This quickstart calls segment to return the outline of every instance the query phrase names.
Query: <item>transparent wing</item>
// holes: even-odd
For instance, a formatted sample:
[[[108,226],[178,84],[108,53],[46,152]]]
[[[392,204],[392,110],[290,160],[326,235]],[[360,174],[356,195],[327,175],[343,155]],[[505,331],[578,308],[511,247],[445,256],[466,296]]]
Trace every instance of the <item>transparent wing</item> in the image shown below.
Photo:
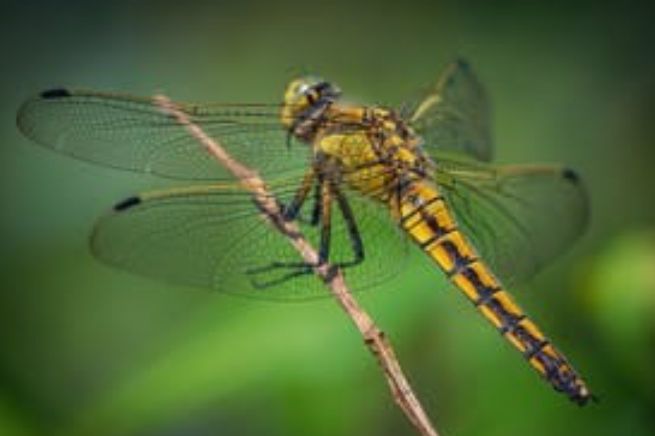
[[[459,60],[448,66],[433,86],[418,99],[407,104],[405,117],[412,126],[425,140],[425,148],[429,151],[450,151],[463,152],[482,161],[490,161],[493,154],[491,134],[489,105],[485,91],[470,67],[465,61]]]
[[[235,185],[208,185],[151,193],[127,199],[98,221],[91,239],[92,253],[102,261],[129,271],[182,284],[214,289],[221,292],[254,296],[267,299],[299,300],[329,295],[323,283],[312,274],[302,274],[292,277],[299,270],[296,264],[303,261],[287,239],[271,227],[256,208],[249,194]],[[363,262],[343,270],[349,284],[355,291],[386,281],[398,274],[403,265],[407,244],[385,209],[351,192],[348,196],[365,249],[365,258]],[[353,255],[346,222],[335,207],[332,213],[332,237],[330,263],[352,260]],[[303,235],[317,248],[320,229],[310,223],[313,204],[307,200],[297,221]],[[294,193],[296,183],[279,184],[274,190],[276,199],[288,201]],[[289,267],[274,266],[274,263],[289,263]]]
[[[493,166],[469,160],[450,160],[442,158],[437,160],[439,168],[437,179],[460,225],[471,239],[485,261],[489,263],[498,276],[509,284],[517,284],[526,280],[570,246],[583,232],[588,220],[588,199],[583,185],[576,173],[567,168],[555,166]]]
[[[19,111],[17,121],[19,128],[25,135],[44,146],[80,159],[107,166],[142,172],[149,172],[166,177],[201,180],[230,179],[229,175],[177,121],[168,115],[151,99],[122,94],[115,94],[81,90],[56,89],[44,92],[25,102]],[[231,105],[175,103],[176,107],[209,135],[221,143],[234,158],[247,165],[258,169],[263,176],[279,175],[291,170],[306,167],[310,148],[287,137],[279,118],[280,105]]]

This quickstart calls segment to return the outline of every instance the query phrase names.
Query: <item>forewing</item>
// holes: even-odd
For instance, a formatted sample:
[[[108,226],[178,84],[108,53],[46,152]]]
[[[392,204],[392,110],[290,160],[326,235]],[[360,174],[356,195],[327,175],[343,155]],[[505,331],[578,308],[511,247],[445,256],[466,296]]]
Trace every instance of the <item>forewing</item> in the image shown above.
[[[91,239],[92,250],[95,256],[107,263],[132,272],[177,283],[267,299],[300,300],[329,295],[322,281],[312,274],[300,274],[302,259],[286,238],[273,228],[255,206],[249,193],[230,185],[214,185],[146,194],[126,200],[98,221]],[[344,271],[347,281],[354,291],[387,281],[399,272],[407,245],[384,209],[362,197],[349,195],[349,202],[355,214],[365,247],[366,260]],[[353,256],[346,224],[336,208],[333,212],[331,263],[351,260]],[[311,225],[312,204],[308,200],[297,221],[302,233],[316,249],[319,238],[319,226]],[[287,202],[294,193],[295,183],[279,184],[274,191],[277,199]]]
[[[493,166],[472,161],[440,159],[438,163],[438,182],[455,214],[459,225],[472,240],[477,249],[499,277],[509,284],[515,284],[525,281],[560,254],[570,247],[583,232],[588,220],[588,199],[583,185],[576,173],[567,168],[555,166]]]
[[[477,159],[484,161],[492,160],[493,150],[490,125],[490,112],[486,92],[469,65],[464,60],[459,60],[449,65],[434,85],[418,99],[407,104],[407,121],[425,141],[424,147],[429,151],[450,151],[463,152]]]
[[[65,154],[101,165],[183,179],[206,180],[231,179],[229,175],[188,131],[151,99],[128,95],[79,90],[56,89],[44,92],[25,102],[19,111],[17,121],[20,130],[35,142]],[[259,170],[264,177],[278,176],[307,165],[310,151],[308,146],[288,137],[279,120],[280,105],[225,105],[174,103],[176,109],[218,142],[238,161]]]

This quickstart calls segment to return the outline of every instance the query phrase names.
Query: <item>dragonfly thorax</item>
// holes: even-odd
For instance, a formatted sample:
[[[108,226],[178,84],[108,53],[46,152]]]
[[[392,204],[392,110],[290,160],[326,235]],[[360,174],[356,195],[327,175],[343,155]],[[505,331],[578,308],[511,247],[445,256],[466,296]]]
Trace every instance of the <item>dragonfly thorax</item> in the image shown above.
[[[385,198],[387,193],[382,192],[386,187],[395,186],[401,180],[407,181],[421,179],[430,176],[434,165],[422,150],[420,136],[416,135],[394,111],[375,106],[344,106],[334,103],[326,113],[330,122],[318,128],[313,143],[314,154],[318,163],[329,161],[352,187],[367,194],[376,193],[374,197]]]

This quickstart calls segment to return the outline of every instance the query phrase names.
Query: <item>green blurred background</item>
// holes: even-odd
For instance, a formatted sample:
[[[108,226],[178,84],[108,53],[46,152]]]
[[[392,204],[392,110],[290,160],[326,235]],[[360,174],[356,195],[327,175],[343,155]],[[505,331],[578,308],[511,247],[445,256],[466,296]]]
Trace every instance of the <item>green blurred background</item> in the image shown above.
[[[170,183],[83,164],[31,145],[15,128],[15,113],[22,100],[41,89],[59,85],[82,86],[150,95],[158,91],[183,100],[277,101],[286,80],[298,71],[316,72],[339,83],[350,95],[372,102],[398,103],[434,78],[448,61],[459,54],[469,59],[486,84],[494,104],[497,157],[502,162],[564,161],[580,171],[591,191],[592,219],[589,231],[570,253],[539,275],[528,288],[516,290],[517,298],[568,355],[602,400],[582,409],[553,392],[439,275],[417,266],[383,290],[361,294],[361,301],[389,335],[425,407],[443,435],[585,434],[604,435],[655,435],[655,187],[653,124],[655,112],[655,27],[648,7],[634,2],[598,3],[425,2],[395,1],[367,5],[356,2],[158,2],[4,1],[0,7],[0,44],[3,54],[0,113],[0,200],[2,204],[0,262],[0,434],[232,435],[269,434],[391,435],[411,433],[411,428],[393,405],[377,367],[352,326],[332,300],[289,305],[252,301],[162,284],[108,268],[94,261],[86,249],[86,237],[95,217],[120,198],[135,191]]]

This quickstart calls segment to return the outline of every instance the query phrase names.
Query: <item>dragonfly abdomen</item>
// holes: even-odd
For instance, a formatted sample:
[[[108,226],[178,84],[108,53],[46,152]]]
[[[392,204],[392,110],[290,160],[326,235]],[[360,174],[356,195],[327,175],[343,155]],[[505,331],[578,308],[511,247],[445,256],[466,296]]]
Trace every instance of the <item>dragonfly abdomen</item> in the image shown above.
[[[447,275],[450,280],[475,306],[481,313],[525,358],[556,390],[564,393],[572,400],[582,405],[590,399],[591,395],[585,384],[565,358],[547,339],[534,322],[530,320],[485,264],[460,230],[445,201],[435,186],[425,183],[417,182],[408,188],[400,204],[400,223],[425,253],[432,258]]]

